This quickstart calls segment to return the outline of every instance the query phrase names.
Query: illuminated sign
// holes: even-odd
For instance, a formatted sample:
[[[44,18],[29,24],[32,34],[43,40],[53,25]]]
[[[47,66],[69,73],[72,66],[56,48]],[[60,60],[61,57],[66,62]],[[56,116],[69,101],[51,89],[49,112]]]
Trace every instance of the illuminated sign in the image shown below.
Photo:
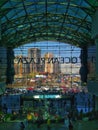
[[[32,96],[37,99],[41,99],[52,98],[61,98],[61,95],[34,95],[36,96]]]

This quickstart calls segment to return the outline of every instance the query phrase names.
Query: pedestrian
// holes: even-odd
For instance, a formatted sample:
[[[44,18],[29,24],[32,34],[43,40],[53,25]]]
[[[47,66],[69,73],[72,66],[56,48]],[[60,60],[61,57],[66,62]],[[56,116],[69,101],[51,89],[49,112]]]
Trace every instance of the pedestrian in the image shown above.
[[[49,125],[47,125],[47,130],[50,130],[51,129]]]
[[[25,126],[23,122],[21,122],[20,125],[20,130],[24,130],[25,128]]]
[[[50,130],[50,126],[51,122],[49,117],[47,120],[47,130]]]
[[[73,130],[73,124],[71,119],[69,119],[69,130]]]
[[[66,115],[64,119],[64,122],[65,130],[69,130],[69,119],[67,115]]]

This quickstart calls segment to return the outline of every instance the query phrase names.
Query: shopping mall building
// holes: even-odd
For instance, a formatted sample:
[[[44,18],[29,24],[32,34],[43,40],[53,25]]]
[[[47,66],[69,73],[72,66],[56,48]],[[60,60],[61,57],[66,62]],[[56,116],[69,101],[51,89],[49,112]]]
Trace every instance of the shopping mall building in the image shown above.
[[[88,91],[93,95],[96,95],[96,110],[98,110],[98,1],[96,0],[80,0],[76,1],[66,0],[61,0],[47,1],[49,0],[39,1],[31,0],[27,1],[5,0],[1,0],[0,5],[0,94],[2,95],[4,92],[7,84],[12,84],[14,77],[15,72],[14,71],[14,49],[22,45],[33,42],[32,43],[32,44],[38,41],[56,41],[60,43],[61,42],[70,44],[80,48],[81,50],[80,61],[81,59],[81,66],[80,71],[81,81],[88,87]],[[46,46],[48,51],[48,43]]]

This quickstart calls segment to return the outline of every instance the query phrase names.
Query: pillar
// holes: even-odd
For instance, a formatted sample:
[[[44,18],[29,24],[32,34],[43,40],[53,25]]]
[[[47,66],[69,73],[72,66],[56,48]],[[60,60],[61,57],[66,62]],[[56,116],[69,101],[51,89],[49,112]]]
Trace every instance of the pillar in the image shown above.
[[[93,95],[95,95],[95,110],[98,110],[98,11],[97,9],[92,19],[92,36],[91,34],[93,41],[94,39],[95,45],[95,52],[96,50],[95,56],[95,60],[96,58],[95,63],[95,78],[91,79],[89,79],[87,84],[88,88],[88,91]]]
[[[7,59],[6,48],[2,47],[0,47],[0,95],[4,93],[6,85],[6,73],[7,63]]]
[[[95,70],[96,78],[98,81],[98,10],[97,10],[94,15],[92,21],[92,39],[94,39],[96,48],[96,59],[95,68],[96,72]]]
[[[81,49],[81,56],[80,54],[81,66],[79,72],[80,73],[81,81],[82,83],[86,83],[87,81],[88,70],[87,63],[87,47],[85,47]]]
[[[15,75],[14,68],[14,52],[12,48],[11,47],[7,47],[7,68],[6,73],[7,79],[6,80],[6,84],[12,84],[12,83],[14,79],[14,73]]]
[[[95,66],[96,72],[96,80],[98,80],[98,38],[95,39],[96,51],[96,62]]]

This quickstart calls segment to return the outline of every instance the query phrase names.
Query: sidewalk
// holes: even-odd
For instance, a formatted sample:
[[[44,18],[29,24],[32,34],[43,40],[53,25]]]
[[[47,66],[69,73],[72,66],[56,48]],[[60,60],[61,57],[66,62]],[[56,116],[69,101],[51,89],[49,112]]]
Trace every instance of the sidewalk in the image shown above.
[[[94,120],[96,121],[80,121],[74,122],[74,130],[98,130],[98,120]],[[16,121],[18,122],[10,122],[0,123],[0,130],[20,130],[20,129],[19,125],[21,121]],[[27,125],[25,122],[25,126],[26,126],[25,130],[47,130],[47,125],[46,124],[42,124],[40,128],[39,127],[38,129],[36,124],[31,124],[31,123]],[[65,130],[64,125],[65,124],[61,124],[57,123],[59,124],[51,124],[51,130]]]

